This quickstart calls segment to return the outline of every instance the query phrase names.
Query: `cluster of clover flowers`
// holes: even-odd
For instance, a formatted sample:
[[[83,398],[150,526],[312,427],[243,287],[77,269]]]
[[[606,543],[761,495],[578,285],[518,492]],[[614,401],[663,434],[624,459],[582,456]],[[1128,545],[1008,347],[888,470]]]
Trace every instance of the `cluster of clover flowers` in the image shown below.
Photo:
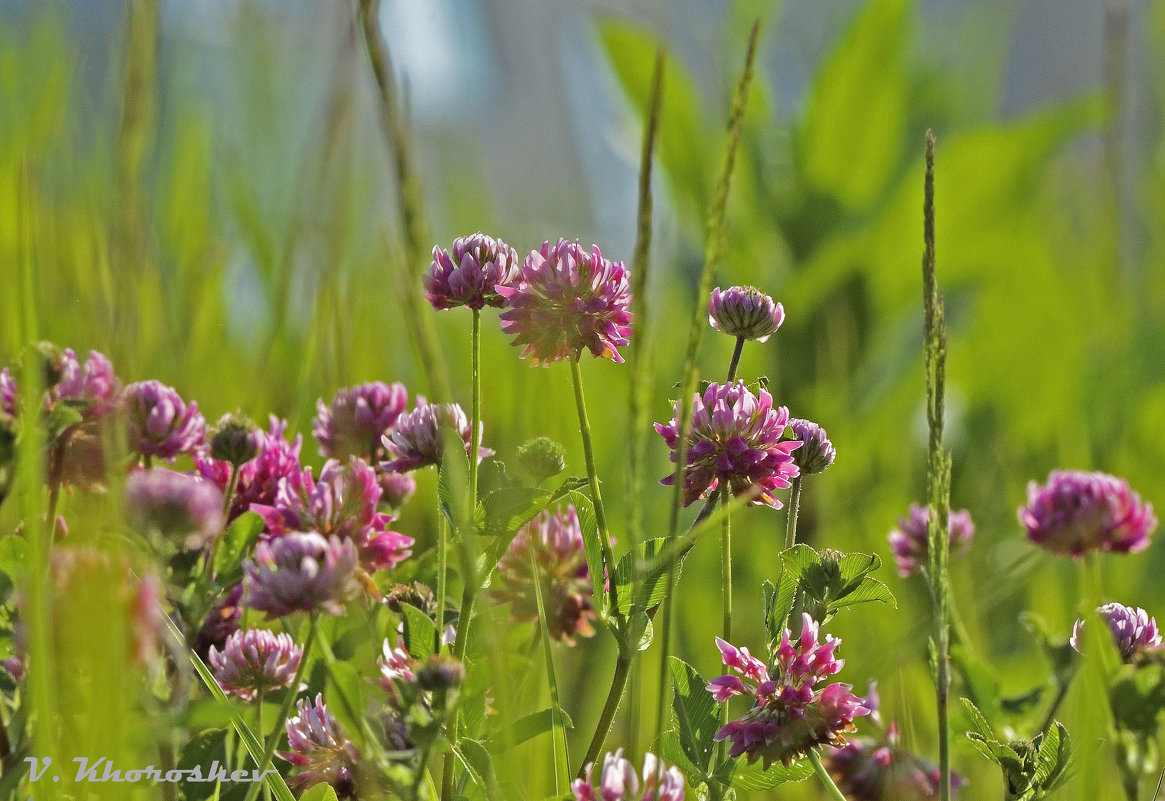
[[[320,400],[311,430],[326,461],[317,478],[299,461],[303,437],[286,438],[286,423],[272,418],[267,432],[235,413],[208,427],[197,406],[157,380],[121,385],[108,359],[94,351],[83,365],[73,351],[42,346],[37,353],[47,389],[37,416],[47,426],[50,519],[55,519],[62,489],[91,489],[105,484],[112,459],[107,435],[115,418],[124,428],[126,518],[151,549],[171,558],[167,586],[151,575],[126,579],[126,601],[135,611],[135,656],[144,661],[157,651],[163,606],[176,610],[192,650],[209,663],[220,689],[263,707],[263,695],[285,689],[280,718],[289,749],[278,754],[297,770],[290,783],[296,790],[327,782],[341,798],[365,795],[380,781],[370,770],[395,761],[409,765],[409,780],[393,787],[407,797],[420,798],[430,750],[442,734],[452,746],[457,740],[457,702],[476,589],[468,580],[456,626],[445,627],[445,537],[440,540],[437,591],[416,583],[382,594],[371,575],[394,568],[411,555],[414,539],[388,528],[415,488],[414,472],[443,463],[446,434],[461,438],[470,466],[470,498],[477,500],[477,463],[493,453],[481,445],[477,352],[479,314],[485,306],[502,307],[501,327],[536,365],[568,360],[572,367],[607,591],[613,591],[611,541],[595,473],[577,364],[583,350],[619,363],[631,332],[630,292],[626,267],[562,238],[529,253],[520,265],[515,249],[480,232],[435,250],[424,293],[436,310],[468,306],[474,317],[474,402],[470,416],[456,403],[431,404],[419,395],[411,412],[405,385],[373,382],[339,391],[329,405]],[[860,716],[878,717],[873,686],[865,699],[829,679],[842,669],[837,637],[821,634],[819,621],[804,613],[799,637],[787,628],[770,644],[768,663],[730,643],[731,610],[726,591],[724,636],[715,642],[731,674],[707,681],[707,692],[724,707],[715,740],[731,743],[726,757],[769,766],[808,757],[832,795],[856,799],[932,797],[940,781],[936,767],[900,747],[896,723],[885,727],[880,740],[846,739]],[[784,506],[774,493],[791,488],[786,546],[794,546],[801,480],[829,468],[837,452],[819,424],[790,416],[763,387],[754,392],[734,375],[745,340],[764,342],[783,324],[784,308],[750,286],[713,291],[708,306],[710,326],[737,339],[727,378],[692,398],[690,422],[677,401],[672,421],[654,426],[683,468],[682,503],[706,502],[705,512],[735,496],[775,510]],[[594,634],[597,620],[628,626],[619,604],[595,597],[577,508],[544,509],[519,530],[498,561],[491,599],[509,604],[512,620],[539,620],[549,637],[568,643]],[[345,732],[320,695],[298,700],[313,647],[333,659],[317,628],[317,616],[344,614],[348,603],[367,592],[399,613],[403,602],[428,614],[439,640],[424,659],[409,655],[403,638],[384,639],[380,664],[383,703],[377,731]],[[1123,480],[1105,474],[1054,471],[1043,486],[1033,483],[1019,517],[1032,541],[1053,552],[1078,556],[1093,550],[1128,552],[1143,550],[1156,523],[1153,511]],[[648,752],[638,773],[620,749],[597,760],[611,721],[607,713],[571,791],[577,801],[681,801],[686,793],[684,773]],[[1154,620],[1142,610],[1109,603],[1101,608],[1123,660],[1139,664],[1156,659],[1162,643]],[[904,577],[926,565],[928,509],[914,505],[890,536],[891,550]],[[20,429],[20,392],[8,367],[0,372],[0,430],[9,454]],[[535,440],[520,456],[537,483],[563,470],[562,448]],[[302,646],[289,633],[242,627],[245,608],[275,620],[306,612],[310,622]],[[81,563],[110,558],[87,550],[57,547],[52,564],[58,588]],[[223,543],[232,525],[250,511],[262,521],[261,531],[237,553]],[[974,528],[966,511],[950,515],[951,545],[969,545]],[[743,696],[751,705],[739,719],[728,721],[728,701]],[[447,758],[440,794],[451,799],[457,778]],[[687,777],[722,794],[732,780]],[[194,465],[187,473],[156,466],[182,456]],[[18,680],[26,668],[19,654],[3,664]],[[279,726],[264,744],[268,763],[280,740]],[[731,587],[731,546],[725,553],[726,589]],[[818,751],[830,746],[824,766]]]

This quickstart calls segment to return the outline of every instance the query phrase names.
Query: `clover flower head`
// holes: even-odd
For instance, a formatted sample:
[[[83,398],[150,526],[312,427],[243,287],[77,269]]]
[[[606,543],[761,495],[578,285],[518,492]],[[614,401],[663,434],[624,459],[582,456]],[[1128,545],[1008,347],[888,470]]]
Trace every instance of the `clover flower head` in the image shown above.
[[[86,421],[106,416],[115,410],[120,389],[120,383],[116,377],[112,364],[106,356],[96,351],[91,351],[84,365],[80,363],[74,350],[69,347],[62,352],[56,368],[59,379],[49,392],[51,401],[71,400],[83,402],[87,405],[83,414]]]
[[[938,797],[940,774],[939,767],[900,746],[897,724],[891,723],[880,741],[864,738],[858,738],[831,752],[825,760],[827,770],[845,795],[852,801],[922,801]],[[961,777],[952,772],[951,785],[956,789],[966,784]]]
[[[382,491],[381,502],[391,509],[398,510],[412,497],[416,489],[416,482],[411,474],[382,470],[377,473],[377,481]]]
[[[1140,607],[1128,607],[1116,602],[1110,602],[1099,607],[1096,611],[1107,623],[1123,662],[1130,663],[1139,661],[1144,657],[1162,650],[1163,642],[1156,620]],[[1070,642],[1073,649],[1082,652],[1081,640],[1085,626],[1084,619],[1077,619]]]
[[[463,306],[481,310],[485,305],[500,306],[505,302],[497,287],[509,287],[517,277],[520,270],[518,252],[501,240],[490,237],[480,232],[455,239],[449,251],[434,246],[431,266],[424,279],[425,296],[435,309],[442,310]]]
[[[723,663],[740,675],[725,675],[708,681],[707,689],[716,701],[726,701],[735,695],[755,697],[755,705],[740,718],[730,722],[717,732],[715,740],[732,740],[731,757],[747,756],[749,763],[762,759],[765,770],[777,761],[787,764],[812,749],[828,743],[836,748],[845,744],[844,734],[853,730],[853,717],[869,714],[870,710],[845,684],[835,683],[819,687],[821,683],[842,669],[845,662],[834,655],[841,641],[829,635],[820,642],[818,625],[808,614],[804,614],[801,636],[796,639],[787,628],[777,648],[771,669],[744,648],[738,648],[717,638]]]
[[[712,291],[709,302],[709,322],[712,327],[729,335],[764,343],[783,323],[785,315],[782,304],[775,302],[770,296],[751,286],[733,286],[724,291],[717,287]]]
[[[383,436],[383,442],[393,459],[380,465],[381,470],[406,472],[429,466],[439,465],[442,459],[444,444],[442,434],[442,428],[449,427],[464,441],[468,457],[471,445],[471,426],[462,408],[456,403],[430,404],[422,397],[418,397],[415,411],[401,417],[390,433]],[[479,446],[477,461],[494,454],[492,450]]]
[[[187,404],[175,390],[155,379],[129,384],[121,395],[126,417],[126,426],[129,449],[143,456],[173,460],[179,453],[189,453],[201,447],[205,441],[206,423],[195,401]]]
[[[534,581],[538,581],[547,615],[547,631],[553,639],[573,644],[576,636],[590,637],[596,633],[591,623],[596,617],[591,601],[592,585],[586,559],[582,532],[574,505],[569,505],[564,513],[561,508],[552,513],[547,509],[521,529],[498,564],[498,580],[491,591],[491,597],[499,603],[511,602],[510,619],[517,621],[538,620],[538,606]],[[537,577],[532,574],[530,558],[532,553],[537,567]]]
[[[397,682],[410,681],[414,678],[414,661],[408,653],[403,637],[398,636],[394,647],[387,638],[383,641],[382,655],[378,662],[381,673],[381,685],[391,693]]]
[[[928,539],[929,507],[912,503],[906,516],[898,519],[898,527],[890,532],[888,539],[901,577],[908,577],[921,567],[926,567],[928,556]],[[952,553],[964,553],[969,546],[974,534],[974,525],[967,510],[951,511],[948,516],[949,543]]]
[[[269,536],[278,537],[293,531],[314,531],[326,537],[334,536],[354,542],[359,549],[362,564],[370,571],[391,568],[409,556],[412,539],[387,528],[393,519],[391,515],[377,511],[381,490],[375,471],[354,455],[346,463],[338,460],[328,460],[322,469],[318,481],[313,480],[311,467],[281,478],[274,505],[252,504],[252,510],[263,516]]]
[[[773,408],[771,395],[763,388],[754,396],[741,380],[731,384],[710,383],[702,396],[696,394],[689,433],[683,502],[686,507],[697,499],[710,497],[722,484],[727,484],[735,496],[755,490],[759,493],[752,503],[780,510],[782,503],[771,495],[777,489],[788,488],[799,472],[791,454],[803,444],[796,440],[781,440],[789,419],[786,407]],[[679,443],[681,404],[677,402],[674,408],[674,417],[667,425],[656,423],[655,428],[671,450],[671,462],[676,462]],[[661,480],[661,484],[672,486],[675,476],[669,475]]]
[[[292,532],[257,544],[253,559],[244,562],[244,606],[266,612],[269,618],[284,616],[296,611],[322,610],[331,614],[343,613],[343,603],[355,597],[360,590],[356,577],[359,553],[353,541],[332,536],[328,538],[314,532]]]
[[[301,769],[287,781],[292,790],[301,791],[321,783],[330,784],[340,799],[354,798],[356,794],[354,775],[361,756],[356,747],[346,736],[335,718],[325,705],[321,695],[317,694],[315,700],[301,699],[297,704],[298,715],[287,720],[285,726],[290,751],[279,753],[279,757]]]
[[[792,453],[792,457],[799,470],[801,475],[812,475],[822,472],[835,462],[836,450],[828,438],[825,430],[817,423],[802,418],[791,418],[788,422],[788,433],[793,439],[801,442],[802,446]]]
[[[553,245],[547,240],[540,249],[529,253],[517,278],[511,286],[497,286],[497,292],[507,301],[507,308],[500,316],[503,333],[514,335],[513,345],[524,347],[520,357],[531,356],[531,364],[537,365],[580,356],[584,347],[596,357],[607,358],[619,363],[624,361],[617,348],[629,344],[632,320],[629,275],[622,262],[613,262],[603,258],[597,245],[588,252],[579,243],[560,238]]]
[[[685,801],[685,778],[677,766],[667,767],[654,753],[646,752],[641,775],[637,775],[632,764],[622,756],[622,748],[615,752],[606,754],[598,777],[594,777],[594,763],[587,764],[583,778],[575,779],[571,786],[575,801]]]
[[[374,461],[383,456],[381,438],[390,430],[407,406],[407,390],[404,384],[397,382],[390,385],[382,382],[369,382],[338,391],[329,405],[325,405],[322,399],[317,400],[317,414],[313,421],[313,435],[319,444],[321,454],[327,458],[344,459],[352,455]]]
[[[157,533],[167,540],[181,542],[187,550],[196,550],[204,546],[221,530],[223,522],[223,494],[215,485],[200,478],[164,469],[157,468],[136,471],[127,478],[125,487],[126,513],[131,526],[143,534]]]
[[[258,692],[292,685],[303,654],[288,633],[275,634],[266,630],[250,629],[237,631],[228,637],[222,651],[211,645],[209,652],[209,660],[217,681],[225,692],[232,693],[249,702]]]
[[[19,386],[11,374],[8,367],[0,368],[0,415],[7,415],[14,418],[18,415]]]
[[[1149,546],[1149,536],[1158,524],[1151,504],[1143,502],[1124,479],[1100,472],[1070,471],[1052,471],[1044,485],[1029,483],[1027,492],[1028,504],[1018,510],[1018,518],[1027,530],[1028,539],[1053,553],[1080,556],[1089,551],[1102,550],[1123,553],[1137,552]]]
[[[240,515],[249,510],[252,504],[274,505],[281,479],[303,471],[299,458],[302,445],[302,436],[297,434],[294,440],[288,441],[285,436],[287,424],[271,414],[269,432],[259,432],[261,439],[257,456],[238,467],[238,482],[228,518],[232,521]],[[210,457],[200,456],[194,460],[201,475],[225,490],[229,482],[231,463]]]

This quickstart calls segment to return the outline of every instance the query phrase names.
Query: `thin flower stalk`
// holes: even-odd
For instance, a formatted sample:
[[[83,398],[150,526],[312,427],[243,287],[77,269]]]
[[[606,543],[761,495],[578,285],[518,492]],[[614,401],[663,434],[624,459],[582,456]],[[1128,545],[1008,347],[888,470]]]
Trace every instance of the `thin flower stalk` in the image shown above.
[[[535,552],[532,547],[528,552],[530,571],[535,578],[533,584],[538,613],[539,629],[546,669],[551,702],[553,753],[553,762],[555,782],[555,794],[559,796],[564,795],[569,786],[569,759],[553,656],[552,643],[548,628],[546,606],[542,590],[542,583],[538,578],[539,567],[535,556]]]
[[[847,801],[846,797],[837,786],[822,763],[820,757],[815,749],[811,749],[808,753],[808,758],[814,769],[815,773],[821,782],[830,798],[834,801]]]

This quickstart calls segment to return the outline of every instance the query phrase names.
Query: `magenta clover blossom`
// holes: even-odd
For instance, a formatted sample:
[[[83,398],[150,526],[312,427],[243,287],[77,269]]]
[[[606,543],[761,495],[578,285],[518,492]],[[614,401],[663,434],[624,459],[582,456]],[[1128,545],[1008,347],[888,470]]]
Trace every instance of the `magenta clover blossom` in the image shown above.
[[[1138,552],[1149,545],[1149,536],[1158,524],[1151,504],[1143,502],[1124,479],[1100,472],[1070,471],[1052,471],[1044,485],[1029,483],[1027,493],[1027,505],[1018,510],[1019,521],[1027,530],[1028,539],[1053,553],[1080,556],[1089,551],[1100,550],[1122,553]]]
[[[898,519],[898,527],[889,533],[888,539],[901,577],[907,577],[927,565],[928,553],[928,539],[929,507],[912,503],[906,516]],[[948,527],[951,552],[965,552],[974,536],[974,526],[968,510],[952,511],[948,514]]]
[[[1163,643],[1161,634],[1156,621],[1142,608],[1125,606],[1115,601],[1100,606],[1096,611],[1107,624],[1122,660],[1127,663],[1137,662],[1142,658],[1161,651]],[[1070,640],[1071,647],[1081,653],[1085,620],[1077,619]]]
[[[355,597],[361,589],[357,579],[358,553],[353,541],[332,536],[328,538],[314,532],[292,532],[257,544],[253,559],[244,562],[244,588],[243,605],[267,613],[268,618],[285,616],[296,611],[322,611],[332,614],[342,614],[345,602]]]
[[[646,752],[642,772],[637,774],[632,764],[622,756],[622,748],[606,754],[598,777],[594,776],[594,762],[586,765],[583,778],[574,779],[570,787],[576,801],[685,801],[685,777],[677,766],[667,767],[654,753]]]
[[[726,385],[711,382],[702,396],[696,395],[689,433],[683,502],[685,506],[701,498],[711,497],[719,486],[727,484],[734,496],[756,491],[753,503],[779,509],[783,504],[771,495],[775,490],[789,487],[799,472],[791,454],[802,445],[798,440],[782,440],[789,417],[786,407],[773,408],[771,395],[763,389],[753,396],[742,380]],[[677,460],[681,407],[677,401],[673,418],[667,425],[656,423],[655,428],[671,450],[671,462]],[[670,474],[659,483],[670,486],[675,480]]]
[[[252,700],[258,692],[292,685],[303,655],[302,650],[287,633],[275,634],[266,630],[250,629],[236,631],[227,638],[221,651],[212,645],[209,650],[209,662],[215,673],[215,678],[225,692],[232,693],[245,700]]]
[[[498,287],[509,287],[520,272],[518,253],[503,241],[488,236],[480,232],[455,239],[449,251],[434,246],[431,266],[424,279],[425,297],[436,310],[444,310],[464,305],[480,311],[485,305],[502,306],[505,301]]]
[[[782,304],[775,302],[772,298],[753,287],[734,286],[723,291],[718,287],[712,291],[708,308],[710,325],[715,329],[732,336],[764,343],[783,323],[785,315]]]
[[[369,382],[338,391],[328,406],[321,399],[317,400],[317,414],[313,420],[312,432],[319,445],[321,454],[327,458],[344,459],[350,456],[358,456],[371,463],[383,457],[382,437],[389,432],[407,406],[407,390],[404,384],[397,382],[390,385],[382,382]]]
[[[596,357],[607,358],[619,363],[624,361],[617,349],[629,343],[632,319],[629,275],[622,262],[613,262],[603,258],[597,245],[588,252],[579,243],[560,238],[554,245],[546,241],[541,249],[528,254],[517,279],[511,286],[498,286],[497,291],[508,303],[500,318],[503,332],[514,336],[513,345],[524,347],[520,357],[531,356],[532,366],[579,356],[584,348]]]
[[[129,449],[145,457],[155,457],[170,460],[182,453],[191,453],[205,443],[206,423],[195,402],[186,403],[175,389],[155,380],[148,380],[127,385],[122,395],[122,402],[126,417],[126,426]]]
[[[444,446],[442,429],[449,427],[462,439],[468,457],[471,446],[471,426],[462,408],[457,403],[437,404],[428,404],[425,398],[418,396],[415,411],[402,416],[389,434],[383,436],[383,442],[392,460],[380,464],[380,470],[403,472],[441,464]],[[494,454],[492,450],[479,446],[477,461]],[[483,424],[479,424],[479,431],[483,430]]]
[[[777,761],[787,764],[810,750],[826,744],[839,747],[845,744],[844,734],[853,730],[853,718],[870,712],[863,700],[852,693],[849,685],[837,683],[817,686],[843,668],[845,662],[834,655],[841,640],[827,635],[824,642],[819,642],[819,624],[804,613],[802,633],[795,642],[787,628],[775,652],[775,660],[771,668],[742,648],[738,648],[718,638],[716,642],[724,664],[740,674],[717,677],[708,682],[707,688],[715,700],[723,702],[734,696],[752,696],[755,704],[740,718],[730,722],[717,732],[715,740],[731,740],[730,757],[746,756],[750,763],[761,760],[765,769]]]

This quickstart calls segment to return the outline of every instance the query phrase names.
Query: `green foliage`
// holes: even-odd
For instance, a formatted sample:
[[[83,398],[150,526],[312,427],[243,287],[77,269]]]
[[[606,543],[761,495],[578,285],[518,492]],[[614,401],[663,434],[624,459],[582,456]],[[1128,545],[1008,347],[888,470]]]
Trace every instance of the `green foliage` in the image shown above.
[[[967,732],[967,737],[981,754],[998,764],[1003,773],[1008,798],[1017,801],[1034,801],[1045,797],[1066,778],[1071,749],[1071,741],[1066,729],[1058,721],[1054,721],[1047,731],[1039,733],[1032,739],[1000,740],[982,713],[968,699],[963,699],[963,705],[973,724],[975,730]]]

